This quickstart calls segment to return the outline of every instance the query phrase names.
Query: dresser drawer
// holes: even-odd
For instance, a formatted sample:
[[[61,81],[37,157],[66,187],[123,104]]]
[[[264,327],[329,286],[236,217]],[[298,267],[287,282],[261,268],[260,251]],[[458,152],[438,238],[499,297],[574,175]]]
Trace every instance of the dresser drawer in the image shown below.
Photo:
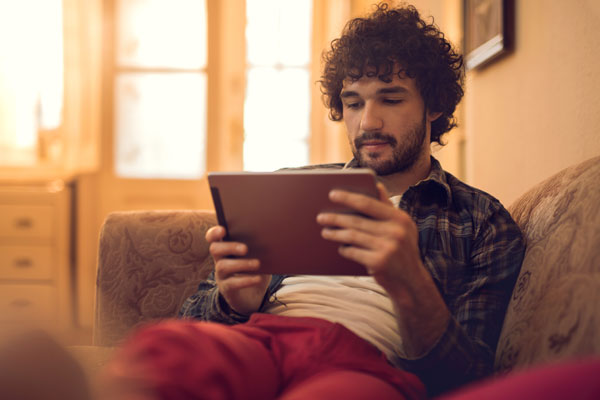
[[[0,204],[0,237],[21,238],[49,238],[53,232],[53,207],[40,205],[12,205]]]
[[[0,321],[41,321],[54,320],[56,317],[56,290],[52,285],[34,284],[0,284]]]
[[[0,245],[0,279],[30,279],[49,280],[54,279],[55,275],[54,270],[54,259],[53,248],[50,246],[8,246]]]

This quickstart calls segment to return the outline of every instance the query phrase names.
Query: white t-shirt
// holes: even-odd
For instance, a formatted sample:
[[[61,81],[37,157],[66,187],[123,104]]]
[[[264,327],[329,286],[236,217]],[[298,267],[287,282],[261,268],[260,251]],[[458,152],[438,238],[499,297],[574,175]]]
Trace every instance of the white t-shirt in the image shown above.
[[[398,356],[404,354],[392,303],[386,292],[372,277],[364,276],[326,276],[298,275],[288,277],[283,280],[281,288],[271,298],[265,312],[278,315],[297,317],[315,317],[341,324],[382,351],[391,363],[395,364]]]

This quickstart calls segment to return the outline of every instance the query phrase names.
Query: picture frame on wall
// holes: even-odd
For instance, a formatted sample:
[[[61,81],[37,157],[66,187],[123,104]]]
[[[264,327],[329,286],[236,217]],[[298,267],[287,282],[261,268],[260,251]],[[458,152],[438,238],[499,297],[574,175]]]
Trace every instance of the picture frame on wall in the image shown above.
[[[514,41],[514,0],[463,0],[464,20],[464,49],[466,68],[468,70],[482,67],[501,56],[513,50]]]

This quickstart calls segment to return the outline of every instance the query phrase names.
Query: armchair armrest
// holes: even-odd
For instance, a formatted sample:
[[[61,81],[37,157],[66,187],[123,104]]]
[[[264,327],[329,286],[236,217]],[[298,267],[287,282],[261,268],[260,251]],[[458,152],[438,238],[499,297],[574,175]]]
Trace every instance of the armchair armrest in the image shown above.
[[[213,261],[209,254],[205,234],[208,228],[216,224],[214,213],[210,211],[134,211],[111,213],[105,220],[100,235],[95,305],[95,317],[92,342],[96,345],[107,346],[115,345],[135,326],[148,321],[175,317],[183,301],[195,291],[199,282],[207,277],[213,268]]]

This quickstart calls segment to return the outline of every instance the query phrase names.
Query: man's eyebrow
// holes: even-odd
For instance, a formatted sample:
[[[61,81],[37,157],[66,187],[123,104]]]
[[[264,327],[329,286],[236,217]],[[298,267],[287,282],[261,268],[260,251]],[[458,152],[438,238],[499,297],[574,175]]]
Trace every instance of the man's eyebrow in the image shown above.
[[[377,90],[377,94],[395,94],[408,93],[409,91],[405,87],[401,86],[394,86],[392,87],[387,87]]]
[[[359,97],[359,94],[355,91],[342,91],[340,94],[340,98],[357,97]]]
[[[399,94],[408,93],[409,91],[408,89],[402,86],[394,86],[390,87],[385,87],[377,90],[377,95],[388,94]],[[357,91],[349,90],[343,90],[340,94],[340,98],[361,97]]]

